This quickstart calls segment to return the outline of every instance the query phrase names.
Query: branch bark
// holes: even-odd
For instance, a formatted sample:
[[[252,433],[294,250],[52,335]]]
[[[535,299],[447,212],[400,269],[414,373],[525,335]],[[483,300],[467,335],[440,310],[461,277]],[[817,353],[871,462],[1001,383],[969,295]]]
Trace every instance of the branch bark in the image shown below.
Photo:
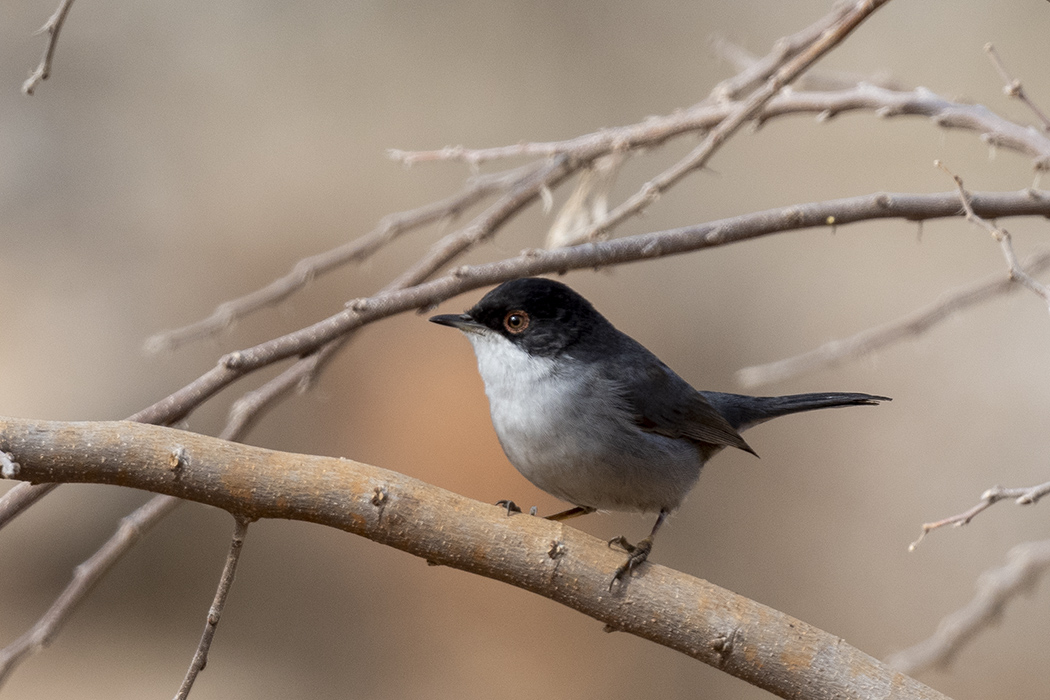
[[[862,699],[885,697],[943,700],[945,696],[900,673],[822,630],[707,582],[658,565],[646,564],[627,586],[608,592],[608,577],[621,560],[604,542],[560,523],[522,515],[508,516],[503,509],[463,497],[398,473],[345,459],[276,452],[173,429],[128,422],[54,422],[0,418],[0,451],[6,451],[17,466],[15,478],[37,482],[103,483],[137,488],[217,506],[241,519],[284,518],[318,523],[357,534],[439,564],[486,576],[550,598],[605,623],[608,628],[634,634],[681,652],[785,698],[845,697]]]

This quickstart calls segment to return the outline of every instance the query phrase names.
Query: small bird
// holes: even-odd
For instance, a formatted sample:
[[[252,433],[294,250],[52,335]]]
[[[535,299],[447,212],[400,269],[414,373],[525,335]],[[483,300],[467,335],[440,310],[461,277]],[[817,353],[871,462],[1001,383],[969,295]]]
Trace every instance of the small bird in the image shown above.
[[[523,278],[500,284],[464,314],[437,315],[428,320],[461,330],[472,344],[489,401],[492,422],[504,452],[515,468],[537,487],[575,506],[548,518],[557,521],[602,510],[659,513],[649,536],[633,546],[622,536],[609,541],[627,552],[627,559],[614,573],[610,589],[648,558],[656,532],[694,486],[706,461],[727,446],[756,454],[739,432],[773,418],[807,410],[854,405],[874,405],[889,398],[860,393],[819,393],[772,397],[760,397],[696,390],[645,347],[617,329],[584,298],[563,283],[543,278]],[[517,507],[505,500],[509,512]]]

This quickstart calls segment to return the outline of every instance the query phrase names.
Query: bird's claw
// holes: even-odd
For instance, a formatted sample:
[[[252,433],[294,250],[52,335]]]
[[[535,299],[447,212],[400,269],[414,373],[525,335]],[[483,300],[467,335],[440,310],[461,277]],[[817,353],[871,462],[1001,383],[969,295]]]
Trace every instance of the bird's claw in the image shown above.
[[[513,501],[508,499],[501,499],[494,504],[496,505],[505,508],[507,516],[509,516],[515,513],[522,513],[522,509]]]
[[[506,514],[509,516],[515,513],[523,513],[522,509],[514,502],[510,500],[504,499],[495,503],[495,505],[503,507],[506,509]],[[532,506],[529,511],[529,515],[536,516],[538,510],[537,506]]]
[[[648,538],[642,540],[636,545],[632,545],[621,535],[609,541],[608,546],[622,549],[628,555],[626,561],[617,568],[609,585],[610,592],[617,583],[622,584],[625,578],[636,568],[646,561],[652,549],[652,540]]]

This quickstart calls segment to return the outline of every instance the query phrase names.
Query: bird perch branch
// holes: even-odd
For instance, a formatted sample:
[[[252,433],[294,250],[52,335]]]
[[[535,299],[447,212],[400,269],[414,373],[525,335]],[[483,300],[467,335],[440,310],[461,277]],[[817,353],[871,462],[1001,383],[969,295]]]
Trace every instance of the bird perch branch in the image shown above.
[[[941,700],[945,697],[817,628],[707,582],[661,566],[646,564],[625,587],[609,593],[608,576],[621,560],[604,542],[560,523],[522,515],[508,517],[504,509],[474,501],[398,473],[344,459],[276,452],[172,429],[129,422],[64,423],[2,418],[0,422],[0,450],[9,453],[9,475],[33,482],[103,483],[137,488],[217,506],[243,521],[265,518],[297,519],[337,528],[401,550],[438,564],[489,577],[550,598],[605,623],[609,628],[641,636],[681,652],[783,697],[885,697]]]

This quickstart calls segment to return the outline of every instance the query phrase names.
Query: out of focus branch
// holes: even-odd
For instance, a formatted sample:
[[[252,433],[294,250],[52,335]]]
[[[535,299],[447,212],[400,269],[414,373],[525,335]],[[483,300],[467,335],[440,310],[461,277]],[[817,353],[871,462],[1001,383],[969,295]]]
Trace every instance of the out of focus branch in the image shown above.
[[[54,54],[57,47],[58,36],[64,24],[67,15],[73,4],[73,0],[61,0],[57,9],[37,33],[41,34],[46,33],[48,36],[43,56],[39,64],[27,80],[22,84],[22,92],[27,95],[32,95],[39,82],[47,79],[50,75]]]
[[[361,262],[404,233],[435,222],[454,218],[470,207],[495,193],[508,190],[525,181],[543,165],[534,163],[507,172],[477,176],[469,181],[462,192],[453,196],[412,210],[385,216],[371,232],[331,250],[299,260],[288,274],[249,294],[219,305],[209,317],[177,329],[157,333],[146,341],[146,351],[155,352],[175,349],[187,342],[211,336],[227,328],[236,321],[262,308],[268,307],[283,301],[318,276],[353,262]]]
[[[116,532],[98,551],[74,570],[73,580],[40,619],[31,628],[0,651],[0,686],[18,664],[34,653],[48,646],[60,630],[70,613],[108,572],[131,546],[141,538],[143,534],[181,503],[180,499],[170,496],[161,495],[153,497],[149,502],[121,520]]]
[[[474,501],[394,472],[343,459],[276,452],[171,429],[128,422],[66,423],[0,418],[0,447],[19,465],[17,478],[35,481],[117,484],[217,506],[242,519],[279,518],[302,520],[338,528],[408,552],[427,561],[496,579],[544,596],[593,617],[613,629],[641,636],[679,651],[785,698],[886,697],[933,700],[945,697],[819,629],[712,584],[657,565],[646,564],[628,584],[610,595],[607,581],[621,559],[600,540],[560,523],[522,515],[508,517],[504,509]]]
[[[1014,278],[1000,273],[948,293],[935,303],[925,306],[889,323],[866,330],[849,337],[830,341],[812,350],[795,356],[764,364],[744,368],[738,371],[737,378],[744,386],[752,387],[779,381],[810,372],[831,367],[869,355],[896,343],[919,336],[960,311],[1017,290],[1019,286]],[[1020,265],[1031,274],[1036,274],[1050,268],[1050,250],[1027,257]]]
[[[943,619],[934,634],[928,639],[893,655],[886,663],[906,673],[915,673],[931,667],[942,667],[950,663],[957,653],[979,633],[998,620],[1007,603],[1022,593],[1029,591],[1050,566],[1050,540],[1017,545],[1008,553],[1006,565],[983,573],[977,583],[977,594],[967,605]]]

